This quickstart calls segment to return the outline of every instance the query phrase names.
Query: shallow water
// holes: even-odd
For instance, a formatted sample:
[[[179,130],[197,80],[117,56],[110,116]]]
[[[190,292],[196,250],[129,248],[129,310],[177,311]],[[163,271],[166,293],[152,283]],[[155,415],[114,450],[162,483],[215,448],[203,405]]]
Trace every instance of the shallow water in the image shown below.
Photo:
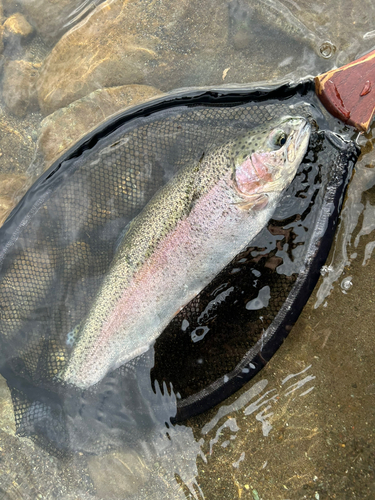
[[[2,380],[0,394],[0,498],[23,498],[236,499],[371,499],[375,497],[374,412],[375,396],[373,314],[375,295],[373,288],[374,260],[375,153],[372,127],[369,133],[358,138],[362,153],[349,186],[335,241],[318,285],[288,338],[266,367],[240,391],[217,407],[181,425],[167,427],[160,421],[146,434],[138,436],[128,447],[103,455],[88,455],[78,452],[73,458],[62,460],[48,454],[28,439],[16,437],[10,394]],[[203,13],[201,3],[183,2],[162,26],[157,12],[168,2],[137,2],[165,51],[165,67],[172,66],[175,76],[146,72],[141,79],[135,70],[133,83],[143,82],[167,92],[175,85],[194,86],[281,80],[314,75],[346,62],[372,49],[375,42],[374,7],[371,2],[314,2],[259,2],[265,7],[250,15],[252,2],[238,2],[218,11],[212,24],[212,3],[208,1]],[[38,139],[43,116],[38,107],[31,108],[21,117],[11,112],[4,87],[1,106],[0,173],[12,175],[0,178],[0,208],[6,213],[36,172],[43,168]],[[58,42],[60,33],[51,41],[26,3],[3,2],[6,18],[19,9],[34,24],[37,33],[24,41],[16,37],[5,39],[3,75],[10,60],[25,60],[39,64]],[[96,88],[123,84],[108,77],[113,68],[107,66],[94,80],[87,81],[87,94]],[[330,41],[337,49],[328,60],[319,56],[320,42]],[[68,10],[55,15],[62,25],[74,18],[67,13],[76,11],[80,2],[71,2]],[[143,49],[159,51],[158,45],[151,49],[146,43],[145,24],[138,22],[142,39],[132,43]],[[184,15],[194,43],[190,46],[178,23],[179,15]],[[276,20],[264,13],[273,9],[281,9],[286,28],[282,31]],[[207,28],[207,51],[199,47],[199,30]],[[64,63],[61,50],[61,72],[68,77],[74,62]],[[295,19],[299,20],[314,37],[301,34]],[[105,25],[105,20],[108,4],[98,6]],[[192,28],[200,8],[202,26]],[[47,113],[53,109],[50,102],[40,106]],[[72,117],[69,127],[77,126],[80,118]],[[168,39],[163,40],[163,27],[167,30]],[[170,57],[170,45],[178,56]],[[257,20],[256,30],[252,21],[254,15]],[[174,23],[175,39],[170,35]],[[225,41],[218,45],[219,34]],[[39,102],[44,99],[39,88]],[[25,99],[34,100],[32,92]]]

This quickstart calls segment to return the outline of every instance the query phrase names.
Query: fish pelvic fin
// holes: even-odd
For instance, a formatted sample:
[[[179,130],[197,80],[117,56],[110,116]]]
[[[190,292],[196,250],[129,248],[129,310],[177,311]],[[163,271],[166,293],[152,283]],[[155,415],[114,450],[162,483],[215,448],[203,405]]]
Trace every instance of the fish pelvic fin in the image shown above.
[[[237,206],[242,210],[247,210],[245,211],[253,210],[255,211],[260,210],[264,208],[268,205],[269,199],[267,195],[268,194],[256,194],[249,196],[248,196],[242,201],[237,203]]]

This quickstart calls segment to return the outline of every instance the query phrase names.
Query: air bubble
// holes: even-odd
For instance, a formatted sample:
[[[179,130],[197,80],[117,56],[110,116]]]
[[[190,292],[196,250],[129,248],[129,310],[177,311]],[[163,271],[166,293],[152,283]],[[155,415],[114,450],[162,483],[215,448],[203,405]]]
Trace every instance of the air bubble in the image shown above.
[[[271,296],[270,291],[270,287],[268,286],[264,286],[259,292],[257,297],[246,304],[246,309],[249,310],[258,310],[268,306]]]
[[[198,327],[192,332],[191,333],[191,340],[195,343],[203,339],[210,329],[206,326],[200,326],[202,327]]]
[[[352,281],[352,277],[351,276],[347,276],[349,277],[344,278],[341,283],[341,287],[343,292],[346,293],[353,285]]]
[[[186,331],[189,326],[189,322],[185,319],[183,319],[181,326],[181,330],[184,331]]]
[[[74,332],[72,331],[67,334],[66,341],[67,346],[72,347],[73,347],[74,343]]]
[[[328,265],[323,265],[320,270],[320,275],[324,277],[325,276],[334,270],[332,266],[331,265],[327,266]]]
[[[322,57],[326,59],[330,58],[336,51],[336,47],[329,41],[326,41],[321,45],[319,50]]]

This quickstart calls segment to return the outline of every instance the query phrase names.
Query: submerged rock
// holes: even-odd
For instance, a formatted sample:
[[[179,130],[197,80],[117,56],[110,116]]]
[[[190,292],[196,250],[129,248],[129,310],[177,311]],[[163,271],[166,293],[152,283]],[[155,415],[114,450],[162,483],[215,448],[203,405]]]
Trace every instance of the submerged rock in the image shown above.
[[[22,174],[6,174],[0,173],[0,196],[16,197],[17,194],[21,195],[24,191],[23,187],[26,181],[26,176]]]
[[[97,90],[82,98],[75,101],[70,105],[55,112],[44,119],[41,125],[41,131],[38,142],[38,150],[43,154],[43,162],[46,168],[65,151],[73,144],[111,115],[126,107],[134,105],[144,101],[157,95],[162,95],[161,91],[153,87],[141,85],[128,85]]]
[[[0,226],[4,223],[7,217],[11,211],[14,206],[14,204],[10,198],[6,196],[0,196]]]
[[[194,58],[203,52],[209,53],[209,64],[205,64],[205,75],[210,73],[210,66],[215,54],[222,54],[227,38],[225,27],[228,20],[228,10],[226,6],[210,0],[203,11],[196,0],[190,2],[184,0],[177,5],[171,0],[164,0],[158,3],[150,1],[143,3],[133,0],[108,0],[102,4],[82,23],[65,35],[54,48],[44,64],[39,80],[38,96],[42,112],[48,114],[99,88],[130,84],[146,83],[167,90],[187,84],[186,77],[194,66]]]
[[[13,38],[24,39],[30,36],[33,32],[33,28],[30,24],[21,13],[17,12],[8,18],[3,25],[4,29],[4,35],[5,39]]]
[[[29,439],[15,436],[9,430],[5,432],[0,429],[0,475],[1,479],[0,496],[2,500],[31,499],[41,499],[54,498],[68,500],[92,500],[94,493],[91,482],[79,458],[74,457],[72,460],[63,462],[38,446]]]
[[[9,214],[26,190],[26,183],[27,179],[25,175],[7,174],[0,174],[0,226],[3,224]]]
[[[283,3],[278,0],[259,0],[255,3],[248,0],[232,0],[228,3],[230,28],[229,33],[231,42],[236,49],[241,50],[246,48],[251,44],[257,44],[262,37],[262,31],[266,26],[267,30],[267,36],[271,39],[277,37],[277,30],[284,32],[293,39],[301,43],[310,42],[315,51],[319,51],[320,43],[318,37],[303,24]]]
[[[126,451],[118,451],[109,454],[102,457],[96,456],[90,458],[88,464],[90,475],[99,496],[104,498],[121,499],[128,495],[136,494],[142,486],[146,483],[150,476],[150,472],[141,457],[133,450]]]
[[[130,84],[148,84],[167,91],[177,87],[215,85],[225,83],[245,83],[275,78],[276,74],[291,72],[290,64],[293,60],[293,68],[299,68],[304,57],[301,42],[313,57],[304,59],[313,65],[318,51],[317,37],[299,21],[295,15],[274,0],[263,0],[254,9],[251,3],[244,0],[229,3],[206,0],[204,6],[197,0],[183,0],[177,3],[171,0],[146,0],[142,2],[134,0],[107,0],[96,8],[86,19],[63,36],[46,59],[41,72],[38,84],[38,96],[42,113],[48,114],[99,88]],[[251,43],[255,35],[257,43]],[[278,71],[279,63],[283,69]],[[289,56],[285,62],[286,52]]]
[[[95,0],[92,2],[84,2],[81,0],[19,0],[15,2],[12,0],[4,0],[4,8],[7,16],[15,13],[17,9],[24,14],[29,22],[43,38],[46,41],[52,43],[57,41],[65,31],[69,30],[72,26],[71,20],[77,17],[75,11],[83,4],[95,4]]]
[[[39,69],[41,64],[35,64],[22,60],[10,61],[5,64],[3,87],[3,100],[11,112],[20,117],[25,116],[28,112],[33,111],[38,109],[38,103],[35,85]]]
[[[5,104],[1,103],[0,108],[0,173],[24,174],[34,155],[35,150],[36,132],[39,126],[38,121],[41,117],[36,113],[32,113],[28,115],[27,120],[22,120],[10,113],[8,113]],[[2,187],[0,184],[0,195],[2,192]]]
[[[10,391],[4,378],[0,375],[0,429],[4,430],[4,431],[14,435],[16,431],[12,399],[11,396]],[[1,222],[1,213],[0,215],[0,224]],[[1,200],[0,202],[0,208],[1,206]]]

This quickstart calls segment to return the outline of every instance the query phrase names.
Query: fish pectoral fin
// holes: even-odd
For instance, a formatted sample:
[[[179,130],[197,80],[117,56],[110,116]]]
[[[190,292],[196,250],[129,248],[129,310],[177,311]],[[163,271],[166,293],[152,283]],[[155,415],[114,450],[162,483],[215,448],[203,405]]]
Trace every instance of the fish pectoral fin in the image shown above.
[[[242,202],[239,203],[239,207],[243,210],[260,210],[266,207],[269,201],[269,197],[265,194],[261,194],[259,195],[254,195],[250,197],[249,197]]]

